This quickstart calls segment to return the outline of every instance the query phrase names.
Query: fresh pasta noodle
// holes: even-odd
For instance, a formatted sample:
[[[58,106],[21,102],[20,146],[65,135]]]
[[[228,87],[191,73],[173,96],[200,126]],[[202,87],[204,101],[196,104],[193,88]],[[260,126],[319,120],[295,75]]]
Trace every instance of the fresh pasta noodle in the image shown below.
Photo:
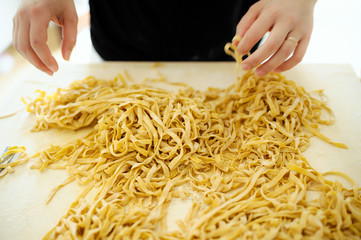
[[[256,76],[252,69],[237,77],[237,82],[226,89],[209,88],[206,92],[187,87],[175,92],[149,86],[146,82],[129,85],[122,74],[109,81],[88,77],[50,95],[40,90],[38,97],[27,104],[27,110],[36,115],[37,121],[34,130],[45,130],[49,128],[81,129],[88,126],[91,130],[87,136],[61,146],[53,146],[30,157],[35,161],[33,168],[41,170],[47,168],[67,170],[69,178],[51,193],[49,201],[59,188],[73,181],[85,186],[84,190],[54,228],[43,239],[311,239],[359,239],[361,235],[361,204],[360,189],[353,183],[353,189],[347,189],[339,183],[326,180],[323,175],[312,168],[301,153],[309,147],[311,137],[316,136],[338,147],[347,148],[344,144],[334,142],[319,132],[318,124],[332,124],[332,113],[323,100],[321,91],[315,93],[318,99],[280,74],[272,73],[263,77]],[[167,222],[167,215],[172,199],[191,199],[192,204],[185,219],[177,221],[179,230],[170,231]],[[242,60],[231,43],[225,46],[226,52],[234,56],[238,63]],[[164,82],[164,76],[160,77],[152,82]],[[310,192],[317,194],[312,200]]]
[[[20,146],[11,146],[13,147],[9,147],[6,152],[2,155],[0,157],[0,177],[2,177],[6,175],[7,173],[11,173],[14,172],[13,167],[17,166],[22,164],[28,160],[27,154],[25,152],[25,148],[24,146],[18,147]],[[23,154],[23,159],[17,161],[11,162],[4,162],[3,159],[5,159],[6,156],[12,155],[13,154]]]

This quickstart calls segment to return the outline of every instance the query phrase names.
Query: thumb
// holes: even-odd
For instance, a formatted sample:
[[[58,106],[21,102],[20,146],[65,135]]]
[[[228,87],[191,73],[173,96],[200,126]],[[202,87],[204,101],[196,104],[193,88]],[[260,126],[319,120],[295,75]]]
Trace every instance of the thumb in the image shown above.
[[[77,28],[78,18],[76,13],[75,10],[74,11],[70,11],[70,13],[64,13],[63,27],[62,32],[63,36],[62,47],[62,54],[64,59],[68,61],[70,58],[71,53],[76,43],[77,32]]]

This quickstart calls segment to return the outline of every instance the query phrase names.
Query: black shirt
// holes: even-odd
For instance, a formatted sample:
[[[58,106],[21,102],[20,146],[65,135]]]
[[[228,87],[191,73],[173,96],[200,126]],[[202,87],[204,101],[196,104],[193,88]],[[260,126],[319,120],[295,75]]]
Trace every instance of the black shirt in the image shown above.
[[[235,34],[237,24],[248,9],[256,1],[246,0],[221,0],[217,1],[193,0],[183,0],[169,1],[161,0],[90,0],[91,24],[91,39],[96,50],[104,60],[159,61],[215,61],[232,60],[224,52],[224,45],[232,39]]]

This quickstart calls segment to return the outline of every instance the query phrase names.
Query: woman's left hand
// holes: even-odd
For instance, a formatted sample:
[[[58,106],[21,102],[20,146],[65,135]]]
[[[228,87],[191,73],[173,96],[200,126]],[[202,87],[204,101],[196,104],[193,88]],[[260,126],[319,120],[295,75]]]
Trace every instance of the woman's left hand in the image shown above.
[[[260,0],[251,7],[241,20],[237,27],[236,36],[240,36],[241,40],[237,43],[237,51],[242,55],[247,54],[256,43],[268,32],[270,32],[269,36],[263,44],[242,63],[242,69],[247,70],[259,66],[256,70],[256,74],[262,76],[267,74],[272,71],[279,72],[287,70],[300,63],[305,53],[309,43],[312,31],[313,23],[313,12],[316,0]]]

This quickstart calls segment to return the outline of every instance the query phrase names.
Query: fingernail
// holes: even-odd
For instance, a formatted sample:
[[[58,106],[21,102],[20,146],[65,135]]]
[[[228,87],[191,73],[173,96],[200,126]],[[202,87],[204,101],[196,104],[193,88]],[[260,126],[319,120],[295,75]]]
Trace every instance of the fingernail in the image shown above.
[[[70,59],[71,54],[71,50],[69,50],[65,52],[65,56],[64,57],[66,61],[69,61]]]
[[[232,43],[236,45],[238,45],[238,43],[239,43],[241,38],[239,37],[241,36],[235,35],[232,39]]]
[[[58,69],[59,68],[55,65],[51,65],[49,66],[50,70],[53,70],[51,71],[56,72]]]

